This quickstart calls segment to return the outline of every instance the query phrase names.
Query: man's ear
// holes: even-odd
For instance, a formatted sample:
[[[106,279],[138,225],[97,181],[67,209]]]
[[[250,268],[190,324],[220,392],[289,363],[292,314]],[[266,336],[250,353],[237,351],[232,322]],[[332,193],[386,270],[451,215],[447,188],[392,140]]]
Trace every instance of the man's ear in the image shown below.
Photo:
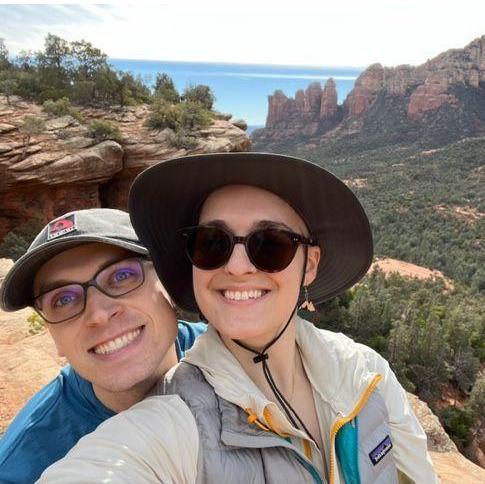
[[[306,271],[304,281],[304,285],[307,286],[311,284],[315,280],[318,270],[319,263],[322,256],[323,249],[317,246],[312,246],[308,248],[307,255],[307,260]]]

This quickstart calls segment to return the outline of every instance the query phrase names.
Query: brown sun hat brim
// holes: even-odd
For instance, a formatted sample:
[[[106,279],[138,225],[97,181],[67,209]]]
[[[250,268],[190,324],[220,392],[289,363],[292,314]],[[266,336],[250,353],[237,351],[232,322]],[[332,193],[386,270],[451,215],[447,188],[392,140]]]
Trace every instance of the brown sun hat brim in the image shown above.
[[[310,299],[317,304],[336,296],[352,286],[364,276],[372,262],[373,248],[372,236],[367,216],[356,196],[340,179],[316,164],[297,158],[274,154],[249,152],[245,153],[225,153],[194,155],[161,162],[142,172],[134,181],[129,196],[129,210],[132,224],[140,240],[149,250],[156,270],[165,288],[179,307],[190,312],[198,312],[192,284],[192,266],[185,253],[179,229],[196,224],[199,207],[211,192],[225,185],[240,184],[256,186],[274,193],[290,204],[303,219],[323,250],[323,254],[315,281],[308,288]]]

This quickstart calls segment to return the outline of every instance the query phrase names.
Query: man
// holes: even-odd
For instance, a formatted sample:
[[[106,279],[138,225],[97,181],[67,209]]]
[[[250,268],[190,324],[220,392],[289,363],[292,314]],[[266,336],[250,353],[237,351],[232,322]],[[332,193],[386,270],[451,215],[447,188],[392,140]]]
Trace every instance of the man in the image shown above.
[[[103,421],[141,400],[167,370],[177,363],[199,334],[205,330],[205,324],[178,323],[172,307],[147,255],[147,251],[138,239],[125,212],[111,209],[88,209],[65,214],[45,226],[28,249],[7,274],[0,290],[0,306],[8,312],[31,306],[43,317],[60,355],[65,357],[71,365],[62,369],[58,377],[36,394],[18,414],[0,441],[0,483],[25,483],[35,481],[46,467],[63,457],[81,437],[93,431]]]

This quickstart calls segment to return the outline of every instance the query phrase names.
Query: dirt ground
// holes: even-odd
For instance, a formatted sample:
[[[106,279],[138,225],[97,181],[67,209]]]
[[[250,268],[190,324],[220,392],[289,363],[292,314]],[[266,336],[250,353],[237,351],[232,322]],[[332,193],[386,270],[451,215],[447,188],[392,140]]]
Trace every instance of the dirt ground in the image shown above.
[[[12,313],[0,312],[0,436],[18,411],[28,400],[33,394],[57,375],[60,369],[65,363],[64,359],[58,357],[54,344],[48,333],[44,331],[35,335],[29,335],[27,319],[31,312],[30,308]],[[0,280],[11,265],[11,261],[0,259]]]

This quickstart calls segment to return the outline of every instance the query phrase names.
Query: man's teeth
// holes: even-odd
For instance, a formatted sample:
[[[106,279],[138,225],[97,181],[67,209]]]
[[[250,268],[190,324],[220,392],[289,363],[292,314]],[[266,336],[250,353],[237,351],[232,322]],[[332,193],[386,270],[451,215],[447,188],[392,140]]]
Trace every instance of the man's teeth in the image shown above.
[[[141,332],[141,328],[137,328],[137,329],[126,333],[121,336],[114,339],[106,343],[101,344],[95,347],[93,351],[97,354],[109,354],[119,350],[125,347],[135,339]]]
[[[224,297],[230,300],[241,300],[256,299],[262,297],[265,291],[261,290],[239,291],[232,291],[226,290],[222,292]]]

